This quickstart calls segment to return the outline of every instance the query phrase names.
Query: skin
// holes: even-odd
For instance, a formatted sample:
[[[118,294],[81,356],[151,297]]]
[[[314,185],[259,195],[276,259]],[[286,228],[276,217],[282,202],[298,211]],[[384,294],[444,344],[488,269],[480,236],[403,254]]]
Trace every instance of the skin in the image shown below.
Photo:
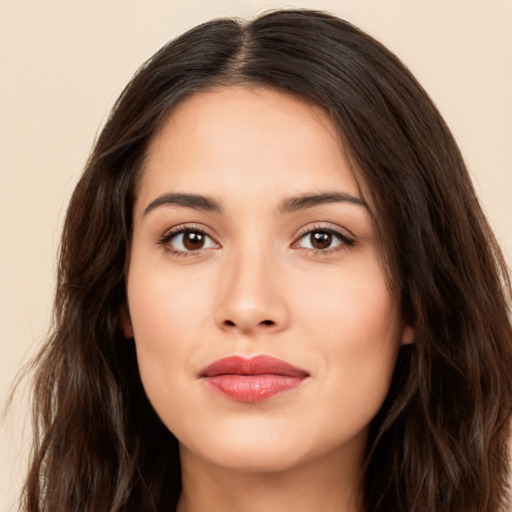
[[[193,95],[178,105],[152,140],[137,189],[133,237],[128,266],[128,294],[129,316],[124,326],[126,336],[134,336],[142,381],[149,399],[164,423],[179,441],[184,485],[178,511],[244,511],[361,510],[360,478],[368,427],[387,394],[400,344],[412,342],[412,332],[401,320],[398,298],[389,290],[378,251],[371,219],[330,120],[321,109],[277,91],[247,87],[229,87]],[[236,402],[212,391],[199,376],[201,369],[216,360],[231,355],[250,356],[267,354],[306,370],[309,376],[296,388],[256,404]],[[283,203],[291,197],[329,192],[348,195],[362,202],[334,201],[283,212]],[[222,212],[154,201],[168,193],[199,194],[217,202]],[[186,249],[182,233],[171,238],[169,230],[185,228],[206,232],[200,249]],[[312,229],[328,244],[318,248],[311,239]]]

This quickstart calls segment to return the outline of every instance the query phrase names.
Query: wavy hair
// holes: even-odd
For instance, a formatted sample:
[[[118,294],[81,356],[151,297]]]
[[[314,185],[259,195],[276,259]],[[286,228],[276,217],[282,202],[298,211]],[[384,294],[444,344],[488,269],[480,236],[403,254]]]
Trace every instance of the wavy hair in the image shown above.
[[[282,90],[323,107],[333,120],[348,151],[355,177],[369,189],[373,219],[390,284],[399,295],[404,318],[415,330],[415,344],[401,348],[388,398],[370,426],[364,477],[365,508],[372,512],[499,512],[507,501],[508,439],[512,406],[512,329],[510,319],[510,282],[504,260],[480,207],[456,143],[431,100],[399,59],[375,40],[348,23],[324,12],[305,10],[272,11],[247,22],[224,18],[200,25],[167,44],[140,68],[119,98],[94,147],[67,211],[60,252],[52,331],[36,360],[34,387],[34,444],[22,500],[27,512],[156,512],[174,508],[182,486],[177,441],[159,420],[146,398],[139,377],[133,340],[124,339],[120,323],[126,307],[125,256],[130,242],[135,185],[151,138],[169,112],[188,95],[220,86],[248,84]]]

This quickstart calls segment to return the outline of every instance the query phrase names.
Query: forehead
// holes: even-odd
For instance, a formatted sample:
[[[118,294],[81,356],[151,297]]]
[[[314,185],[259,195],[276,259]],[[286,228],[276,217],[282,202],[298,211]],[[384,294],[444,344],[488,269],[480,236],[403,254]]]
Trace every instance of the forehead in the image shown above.
[[[339,141],[338,131],[325,109],[313,102],[299,96],[273,88],[248,83],[235,86],[221,86],[192,94],[179,101],[165,118],[153,138],[150,147],[150,154],[164,137],[181,125],[187,122],[187,129],[193,127],[200,129],[220,127],[225,128],[228,124],[237,128],[243,125],[252,125],[255,129],[260,128],[261,141],[269,140],[273,126],[266,122],[262,125],[257,125],[262,119],[278,121],[278,126],[293,125],[295,129],[315,130],[324,136],[328,134],[334,140]]]
[[[270,89],[244,86],[240,87],[226,87],[193,94],[179,103],[167,117],[150,143],[139,183],[137,196],[153,196],[165,189],[198,189],[208,194],[255,193],[287,187],[292,192],[300,193],[320,188],[340,188],[353,195],[361,195],[335,125],[322,108],[292,95]]]

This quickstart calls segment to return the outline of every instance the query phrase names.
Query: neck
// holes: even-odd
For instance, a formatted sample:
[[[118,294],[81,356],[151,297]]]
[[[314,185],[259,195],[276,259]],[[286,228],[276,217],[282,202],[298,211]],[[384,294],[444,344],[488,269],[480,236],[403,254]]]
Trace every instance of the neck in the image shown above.
[[[322,512],[363,512],[360,471],[361,464],[340,464],[340,457],[336,453],[291,469],[273,472],[245,471],[232,470],[213,465],[198,458],[181,446],[183,492],[178,503],[177,512],[259,512],[263,510],[267,512],[309,512],[313,510],[322,510]]]

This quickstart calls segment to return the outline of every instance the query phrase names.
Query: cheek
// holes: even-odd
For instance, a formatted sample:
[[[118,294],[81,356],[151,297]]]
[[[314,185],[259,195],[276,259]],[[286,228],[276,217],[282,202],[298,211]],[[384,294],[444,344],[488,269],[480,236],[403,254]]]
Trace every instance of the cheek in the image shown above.
[[[326,392],[331,402],[341,404],[337,409],[344,418],[348,409],[360,413],[360,419],[370,421],[379,409],[388,391],[400,345],[402,325],[397,300],[391,295],[380,267],[375,260],[369,260],[368,264],[337,269],[329,275],[320,274],[307,285],[308,293],[302,303],[298,317],[303,319],[304,329],[318,351],[323,354],[319,370],[326,383]]]
[[[310,332],[311,339],[318,339],[319,345],[336,352],[341,347],[351,348],[356,352],[368,353],[372,347],[376,349],[384,348],[390,340],[396,341],[400,334],[401,319],[397,300],[391,294],[377,259],[363,255],[356,258],[358,263],[334,268],[321,268],[316,272],[302,273],[308,276],[308,281],[295,290],[297,317],[303,319],[305,326]]]
[[[189,269],[173,271],[164,259],[137,265],[137,260],[132,262],[128,283],[128,296],[130,315],[135,333],[135,337],[141,344],[158,346],[162,341],[168,347],[177,343],[186,345],[194,338],[194,334],[203,319],[211,310],[209,287],[209,280],[204,278],[204,273],[193,272]]]
[[[175,401],[180,398],[171,391],[183,385],[185,379],[193,375],[194,369],[190,367],[191,357],[196,349],[199,332],[211,308],[209,301],[210,293],[199,293],[201,287],[208,285],[196,275],[189,275],[185,272],[173,274],[163,265],[155,264],[137,265],[137,261],[132,261],[128,283],[128,296],[129,308],[136,346],[139,369],[144,387],[150,400],[159,414],[166,415],[166,409],[171,410],[180,405]]]

